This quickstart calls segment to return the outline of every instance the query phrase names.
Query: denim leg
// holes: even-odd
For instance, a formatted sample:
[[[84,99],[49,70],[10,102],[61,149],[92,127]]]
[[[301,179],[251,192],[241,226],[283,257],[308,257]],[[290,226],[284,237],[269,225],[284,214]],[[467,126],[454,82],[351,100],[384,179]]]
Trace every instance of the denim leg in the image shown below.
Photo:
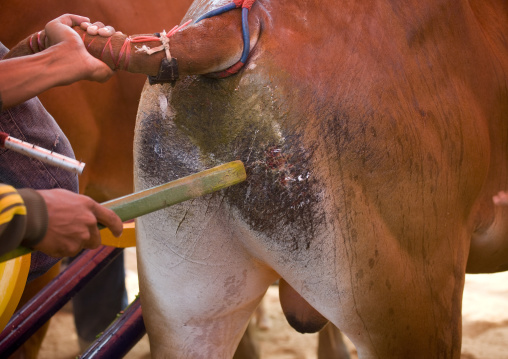
[[[79,338],[87,345],[94,341],[98,334],[104,331],[115,318],[118,313],[126,307],[128,303],[125,282],[124,253],[122,252],[106,267],[97,275],[81,290],[73,297],[73,309],[75,324]]]
[[[127,306],[127,293],[125,285],[124,255],[122,253],[95,278],[84,287],[73,299],[76,325],[79,336],[88,341],[92,341],[96,334],[104,330],[111,321],[115,318],[116,314]],[[73,158],[74,154],[70,143],[54,119],[45,109],[36,97],[19,105],[0,112],[0,130],[15,138],[22,140]],[[77,193],[79,191],[77,175],[12,151],[0,148],[0,182],[12,185],[16,188],[29,188],[40,189],[63,188]],[[61,258],[54,258],[39,252],[32,252],[28,282],[43,274],[53,266]],[[0,58],[7,54],[7,49],[0,41]]]
[[[98,333],[102,332],[116,316],[116,314],[127,306],[127,294],[125,284],[124,254],[122,253],[79,292],[73,297],[73,304],[76,326],[79,336],[86,341],[91,342]],[[20,105],[8,109],[0,113],[0,130],[7,133],[11,136],[73,158],[74,156],[70,143],[53,118],[44,108],[36,97]],[[0,182],[12,185],[17,188],[27,187],[37,189],[62,188],[78,193],[78,180],[77,175],[9,150],[0,149]],[[54,258],[39,252],[33,252],[28,282],[43,274],[61,258]]]
[[[21,104],[0,112],[0,130],[15,138],[19,139],[73,158],[74,156],[70,143],[53,118],[44,108],[36,97]],[[0,149],[0,182],[12,185],[16,188],[28,188],[41,189],[62,188],[78,193],[78,180],[77,175],[10,150]],[[39,252],[33,252],[28,282],[43,274],[61,258],[54,258]]]

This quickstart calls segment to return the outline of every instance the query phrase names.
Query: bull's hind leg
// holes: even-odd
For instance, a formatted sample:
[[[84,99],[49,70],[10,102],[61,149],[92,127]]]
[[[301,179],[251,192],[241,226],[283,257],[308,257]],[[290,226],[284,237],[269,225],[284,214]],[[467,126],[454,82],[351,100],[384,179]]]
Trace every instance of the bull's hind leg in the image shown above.
[[[153,358],[231,358],[252,314],[268,287],[276,278],[276,274],[248,255],[244,250],[228,214],[223,209],[219,195],[209,198],[186,202],[143,218],[138,221],[138,258],[140,277],[141,299]]]
[[[360,358],[423,358],[441,358],[456,359],[460,358],[461,336],[461,306],[464,281],[465,253],[464,246],[456,242],[453,248],[451,239],[432,243],[415,239],[410,244],[385,233],[385,236],[368,236],[371,248],[362,250],[362,258],[355,258],[349,277],[343,278],[351,282],[350,310],[355,326],[342,328],[341,323],[334,323],[346,333],[357,347]]]
[[[372,285],[371,293],[367,290],[357,291],[355,295],[356,304],[354,310],[363,327],[356,333],[348,330],[347,333],[357,347],[360,358],[401,358],[424,359],[428,358],[455,359],[460,358],[461,339],[461,305],[463,282],[460,276],[456,277],[453,271],[442,278],[437,278],[433,268],[423,269],[429,273],[418,273],[411,268],[411,264],[407,263],[400,266],[398,271],[400,275],[387,273],[371,281],[378,281]],[[436,268],[436,272],[445,268]]]
[[[309,246],[297,252],[289,253],[282,249],[274,251],[275,243],[270,248],[271,260],[266,260],[307,302],[350,338],[357,349],[360,358],[382,358],[386,359],[405,358],[459,358],[461,341],[461,304],[468,245],[466,232],[450,214],[446,223],[439,220],[444,216],[427,217],[418,215],[400,223],[408,227],[399,228],[390,220],[399,218],[393,212],[375,210],[360,189],[340,194],[345,204],[336,212],[337,203],[342,203],[331,196],[324,196],[323,206],[327,211],[328,225],[314,237]],[[383,217],[384,213],[390,213],[391,218]],[[355,196],[353,201],[348,195]]]
[[[442,256],[425,259],[430,265],[421,262],[412,258],[394,246],[382,245],[382,238],[376,238],[378,245],[369,250],[365,249],[361,255],[342,253],[336,255],[343,263],[334,275],[320,276],[317,268],[312,268],[304,274],[300,270],[297,278],[282,270],[278,270],[311,305],[344,332],[354,344],[361,359],[372,358],[394,359],[459,358],[461,341],[461,304],[464,275],[459,269],[455,270],[446,257],[450,258],[454,255],[448,251],[442,250]],[[335,253],[342,252],[340,248]],[[350,267],[346,267],[349,261]]]

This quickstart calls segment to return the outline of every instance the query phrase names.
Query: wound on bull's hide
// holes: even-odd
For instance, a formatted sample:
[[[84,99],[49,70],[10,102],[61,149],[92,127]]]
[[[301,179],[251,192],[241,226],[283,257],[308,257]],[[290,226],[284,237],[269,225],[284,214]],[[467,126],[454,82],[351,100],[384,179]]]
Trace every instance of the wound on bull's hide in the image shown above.
[[[279,283],[279,296],[282,309],[285,316],[289,324],[297,331],[301,333],[315,333],[321,330],[329,321],[317,311],[303,298],[284,280],[280,278]]]

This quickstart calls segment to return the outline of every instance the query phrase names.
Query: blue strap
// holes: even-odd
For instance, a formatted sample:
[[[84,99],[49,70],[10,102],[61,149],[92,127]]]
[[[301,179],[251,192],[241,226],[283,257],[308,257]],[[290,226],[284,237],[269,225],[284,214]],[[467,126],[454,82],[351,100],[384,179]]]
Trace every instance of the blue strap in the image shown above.
[[[236,8],[236,4],[234,3],[235,2],[228,4],[219,8],[210,11],[206,13],[197,19],[195,23],[197,23],[204,19],[216,16],[224,13],[234,9]]]

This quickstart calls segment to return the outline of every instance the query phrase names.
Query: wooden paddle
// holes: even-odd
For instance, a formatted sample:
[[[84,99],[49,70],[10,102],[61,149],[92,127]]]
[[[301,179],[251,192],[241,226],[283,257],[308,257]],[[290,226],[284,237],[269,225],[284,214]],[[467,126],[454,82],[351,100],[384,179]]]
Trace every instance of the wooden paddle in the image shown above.
[[[151,188],[102,203],[106,207],[113,210],[124,222],[138,217],[173,205],[190,199],[199,197],[242,182],[246,179],[246,174],[244,166],[241,161],[233,161],[210,169]],[[18,248],[0,257],[0,263],[29,253],[33,250],[23,247]],[[119,247],[125,247],[121,240],[119,241],[112,241],[104,244]],[[100,223],[99,228],[105,228]]]

